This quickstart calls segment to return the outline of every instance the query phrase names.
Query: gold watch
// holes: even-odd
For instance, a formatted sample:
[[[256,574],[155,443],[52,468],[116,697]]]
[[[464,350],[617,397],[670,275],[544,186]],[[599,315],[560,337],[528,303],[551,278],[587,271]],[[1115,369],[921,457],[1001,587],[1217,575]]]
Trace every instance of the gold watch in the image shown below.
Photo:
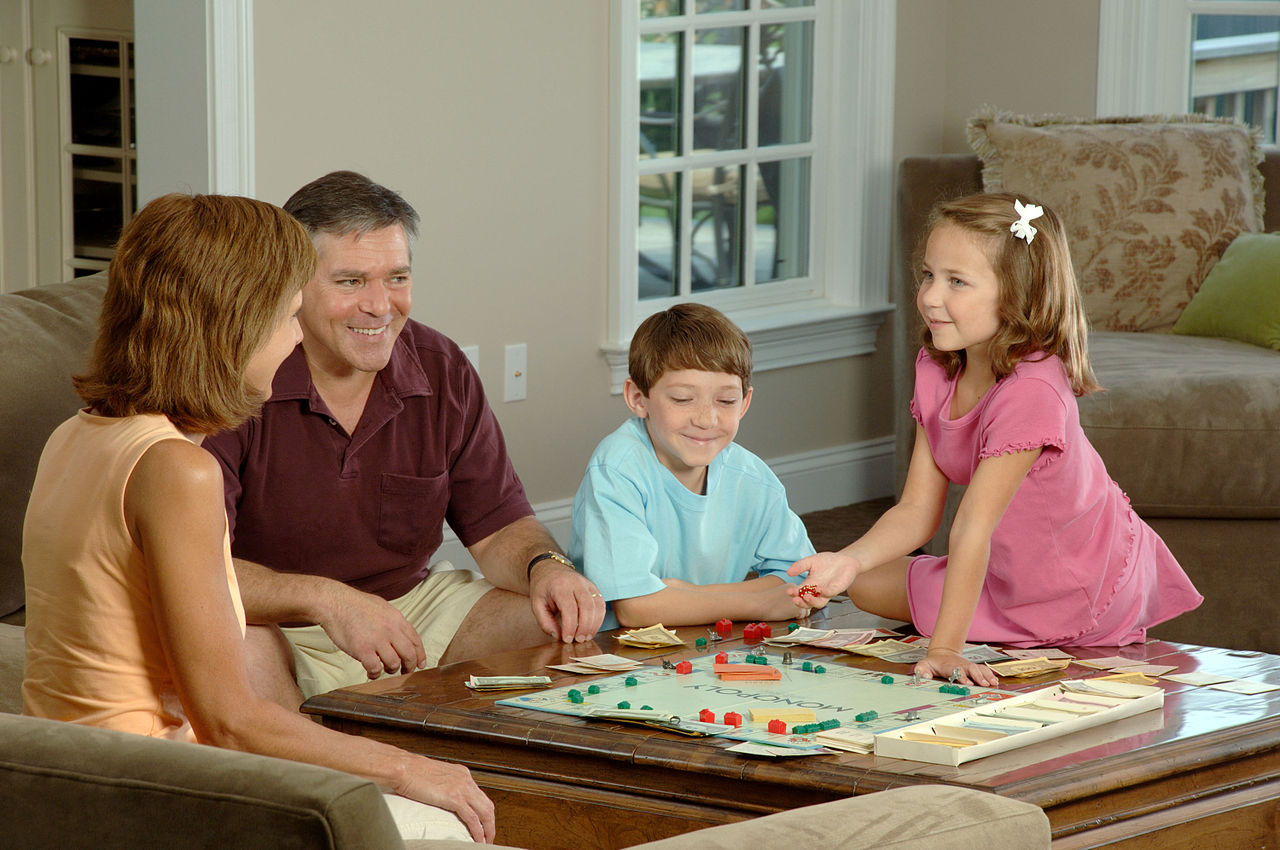
[[[531,577],[532,571],[535,565],[544,560],[551,559],[576,571],[576,567],[566,556],[554,551],[548,551],[535,556],[529,563],[527,569],[527,577]]]

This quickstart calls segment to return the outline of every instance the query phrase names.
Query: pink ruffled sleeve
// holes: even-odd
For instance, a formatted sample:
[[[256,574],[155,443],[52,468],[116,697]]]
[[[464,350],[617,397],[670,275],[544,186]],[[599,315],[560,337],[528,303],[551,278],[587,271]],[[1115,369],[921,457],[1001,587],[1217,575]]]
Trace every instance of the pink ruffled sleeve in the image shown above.
[[[1066,448],[1067,413],[1060,391],[1044,380],[1019,376],[1001,387],[985,413],[980,434],[979,460],[1010,453],[1040,448],[1051,449],[1045,455],[1055,455]],[[1046,459],[1042,456],[1039,466]]]

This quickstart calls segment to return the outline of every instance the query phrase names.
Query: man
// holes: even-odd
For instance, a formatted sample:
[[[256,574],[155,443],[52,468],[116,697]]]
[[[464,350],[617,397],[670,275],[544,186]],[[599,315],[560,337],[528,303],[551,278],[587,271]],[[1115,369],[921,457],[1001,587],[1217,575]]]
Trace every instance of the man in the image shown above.
[[[303,187],[284,206],[311,234],[318,256],[317,272],[304,288],[299,320],[304,340],[280,368],[260,418],[203,442],[222,464],[237,573],[249,623],[249,657],[255,682],[264,695],[295,708],[305,696],[375,677],[543,642],[549,636],[567,642],[588,640],[600,626],[605,609],[599,591],[564,559],[553,538],[536,519],[506,453],[503,438],[474,370],[453,341],[408,317],[412,296],[410,240],[416,236],[418,215],[398,194],[352,172],[334,172]],[[485,579],[458,570],[428,569],[446,519],[475,559]]]

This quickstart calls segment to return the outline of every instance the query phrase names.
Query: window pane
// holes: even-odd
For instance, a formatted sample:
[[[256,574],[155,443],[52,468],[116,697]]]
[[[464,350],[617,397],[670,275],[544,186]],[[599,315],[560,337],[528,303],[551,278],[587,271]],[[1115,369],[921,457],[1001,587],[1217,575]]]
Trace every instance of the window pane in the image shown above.
[[[637,58],[640,94],[639,157],[644,158],[678,153],[680,149],[680,91],[681,35],[676,32],[641,36]]]
[[[117,147],[122,146],[122,124],[120,42],[95,39],[72,38],[69,44],[71,65],[70,94],[71,137],[73,143]]]
[[[812,134],[813,22],[798,22],[761,27],[759,62],[759,142],[760,146],[809,142]]]
[[[640,15],[642,19],[647,18],[664,17],[682,14],[682,0],[640,0]]]
[[[810,158],[794,159],[761,163],[759,167],[761,188],[757,191],[757,206],[755,220],[755,282],[760,283],[807,276],[809,272],[810,232]]]
[[[123,163],[119,158],[77,155],[72,157],[73,231],[74,256],[83,258],[110,259],[125,219],[124,206]]]
[[[805,7],[813,5],[813,0],[762,0],[762,9]]]
[[[679,212],[680,174],[675,172],[640,176],[639,181],[639,213],[637,233],[638,259],[638,298],[643,299],[674,296],[678,294],[677,271],[679,264],[678,236],[680,228]]]
[[[744,166],[696,169],[692,171],[691,258],[692,288],[694,292],[742,285],[741,258],[742,207],[740,190]]]
[[[745,10],[747,6],[746,0],[695,0],[695,10],[697,14],[721,12],[738,11]]]
[[[747,41],[745,28],[716,28],[696,31],[693,51],[694,91],[693,147],[694,151],[735,149],[744,146],[742,114],[745,89],[744,56]]]
[[[1265,140],[1273,145],[1276,141],[1277,119],[1277,93],[1280,88],[1280,16],[1252,15],[1196,15],[1194,21],[1193,61],[1191,104],[1192,111],[1209,115],[1234,118],[1262,129]]]

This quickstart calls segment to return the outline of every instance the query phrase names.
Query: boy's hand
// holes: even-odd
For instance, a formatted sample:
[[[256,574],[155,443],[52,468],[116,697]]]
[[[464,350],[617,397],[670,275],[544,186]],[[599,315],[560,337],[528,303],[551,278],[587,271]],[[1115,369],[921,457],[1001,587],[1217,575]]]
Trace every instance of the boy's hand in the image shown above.
[[[807,572],[806,580],[800,585],[786,585],[786,589],[795,606],[805,610],[822,608],[835,596],[845,592],[862,568],[860,561],[855,557],[841,553],[824,552],[813,555],[796,562],[786,572],[793,577]]]

